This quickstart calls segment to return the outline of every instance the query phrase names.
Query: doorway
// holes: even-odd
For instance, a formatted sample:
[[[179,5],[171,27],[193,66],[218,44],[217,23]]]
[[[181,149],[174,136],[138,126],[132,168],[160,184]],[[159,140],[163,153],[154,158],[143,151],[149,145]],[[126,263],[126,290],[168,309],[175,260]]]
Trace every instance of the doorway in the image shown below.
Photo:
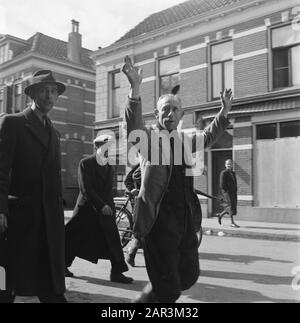
[[[212,151],[212,195],[217,197],[221,195],[220,184],[220,176],[221,172],[225,169],[225,164],[226,160],[231,159],[233,159],[233,155],[232,150],[221,150],[219,151]],[[218,201],[214,199],[213,202],[212,212],[214,217],[216,213],[222,212],[221,211],[223,210]]]

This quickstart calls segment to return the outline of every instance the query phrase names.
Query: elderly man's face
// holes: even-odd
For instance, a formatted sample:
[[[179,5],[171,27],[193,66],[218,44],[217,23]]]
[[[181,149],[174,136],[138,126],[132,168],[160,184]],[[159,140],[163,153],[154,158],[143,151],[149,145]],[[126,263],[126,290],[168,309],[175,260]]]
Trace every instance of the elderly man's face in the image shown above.
[[[58,98],[58,95],[57,86],[49,83],[49,84],[42,85],[37,88],[33,96],[33,99],[36,105],[40,112],[46,115],[47,114],[51,111],[53,107],[56,103]]]
[[[167,96],[158,101],[158,105],[156,111],[155,109],[155,114],[158,121],[162,128],[167,129],[165,130],[171,131],[176,130],[179,124],[179,123],[183,116],[183,111],[181,106],[181,102],[174,96]]]

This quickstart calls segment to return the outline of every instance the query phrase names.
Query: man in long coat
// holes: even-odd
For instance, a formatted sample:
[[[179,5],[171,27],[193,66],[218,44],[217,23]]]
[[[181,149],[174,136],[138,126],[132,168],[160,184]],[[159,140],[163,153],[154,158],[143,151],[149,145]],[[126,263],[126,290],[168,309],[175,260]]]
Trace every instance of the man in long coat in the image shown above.
[[[59,95],[65,91],[65,86],[61,83],[56,82],[51,71],[40,71],[35,74],[31,85],[24,90],[33,100],[32,106],[17,114],[2,117],[0,127],[0,234],[7,230],[7,259],[6,263],[7,281],[7,291],[0,294],[0,302],[13,302],[16,295],[21,296],[38,296],[41,302],[66,302],[64,297],[65,287],[64,271],[65,267],[64,256],[64,217],[62,193],[60,141],[58,133],[47,116],[55,104]],[[14,196],[13,202],[9,207],[8,196]]]
[[[136,301],[142,303],[156,302],[163,303],[174,303],[180,296],[182,291],[188,289],[197,282],[200,272],[198,256],[198,244],[197,233],[201,226],[201,213],[199,203],[193,189],[193,177],[186,176],[188,166],[185,162],[175,163],[176,150],[182,149],[186,157],[192,152],[196,152],[197,142],[195,135],[192,141],[192,147],[186,147],[183,143],[176,146],[170,140],[169,147],[164,147],[160,145],[161,153],[170,158],[170,163],[152,163],[153,138],[156,143],[155,138],[163,133],[169,132],[180,138],[183,136],[177,130],[180,121],[183,116],[183,112],[181,102],[177,95],[172,94],[164,95],[159,99],[155,111],[158,133],[154,128],[150,129],[144,127],[142,117],[142,108],[140,96],[140,85],[142,81],[142,70],[134,67],[130,58],[126,56],[123,70],[131,86],[129,97],[125,112],[127,124],[128,138],[133,133],[145,134],[152,145],[145,151],[141,146],[140,153],[140,161],[142,177],[140,194],[137,199],[135,211],[135,221],[134,229],[136,237],[142,239],[147,271],[151,282]],[[222,96],[222,109],[208,128],[200,135],[206,147],[212,145],[222,134],[229,124],[227,116],[231,108],[232,90],[226,90]]]
[[[111,261],[112,268],[110,277],[111,281],[128,284],[134,280],[130,277],[126,277],[123,273],[129,270],[126,264],[115,219],[115,207],[113,199],[113,179],[114,175],[112,166],[107,162],[107,151],[103,151],[108,143],[109,136],[99,136],[94,142],[97,153],[82,160],[78,168],[79,194],[72,218],[66,226],[66,267],[71,267],[76,256],[96,264],[99,259],[106,259]],[[66,276],[71,277],[74,275],[66,268],[66,272]]]
[[[226,207],[224,211],[220,214],[218,214],[219,223],[221,224],[222,219],[224,215],[228,213],[231,219],[231,226],[235,228],[239,228],[239,226],[235,223],[234,218],[237,214],[237,183],[236,174],[233,170],[233,161],[230,159],[225,162],[225,170],[222,171],[220,175],[220,188],[225,199],[227,203],[228,207]]]

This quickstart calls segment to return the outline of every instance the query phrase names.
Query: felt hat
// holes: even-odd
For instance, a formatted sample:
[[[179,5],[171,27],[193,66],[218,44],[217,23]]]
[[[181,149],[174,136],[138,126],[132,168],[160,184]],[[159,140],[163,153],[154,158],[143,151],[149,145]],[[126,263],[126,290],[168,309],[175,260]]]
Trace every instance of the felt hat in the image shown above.
[[[65,85],[63,83],[57,82],[53,76],[52,72],[49,70],[41,70],[37,72],[36,72],[33,77],[30,85],[26,87],[24,91],[26,95],[32,97],[33,94],[35,89],[44,84],[55,84],[57,87],[58,95],[60,95],[64,93],[66,89]]]

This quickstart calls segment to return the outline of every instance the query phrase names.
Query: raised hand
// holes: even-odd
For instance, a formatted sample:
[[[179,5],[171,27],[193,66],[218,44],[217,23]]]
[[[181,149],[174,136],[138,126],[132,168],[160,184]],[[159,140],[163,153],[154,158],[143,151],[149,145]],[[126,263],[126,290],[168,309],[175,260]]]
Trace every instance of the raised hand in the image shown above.
[[[127,76],[129,82],[132,88],[139,86],[142,82],[143,78],[143,70],[140,68],[134,67],[132,63],[132,61],[129,56],[126,56],[125,59],[125,64],[124,64],[122,69],[123,73]]]
[[[223,115],[226,117],[227,117],[229,112],[230,112],[232,108],[233,94],[231,89],[225,89],[225,91],[220,93],[221,97],[222,110],[221,113]]]

